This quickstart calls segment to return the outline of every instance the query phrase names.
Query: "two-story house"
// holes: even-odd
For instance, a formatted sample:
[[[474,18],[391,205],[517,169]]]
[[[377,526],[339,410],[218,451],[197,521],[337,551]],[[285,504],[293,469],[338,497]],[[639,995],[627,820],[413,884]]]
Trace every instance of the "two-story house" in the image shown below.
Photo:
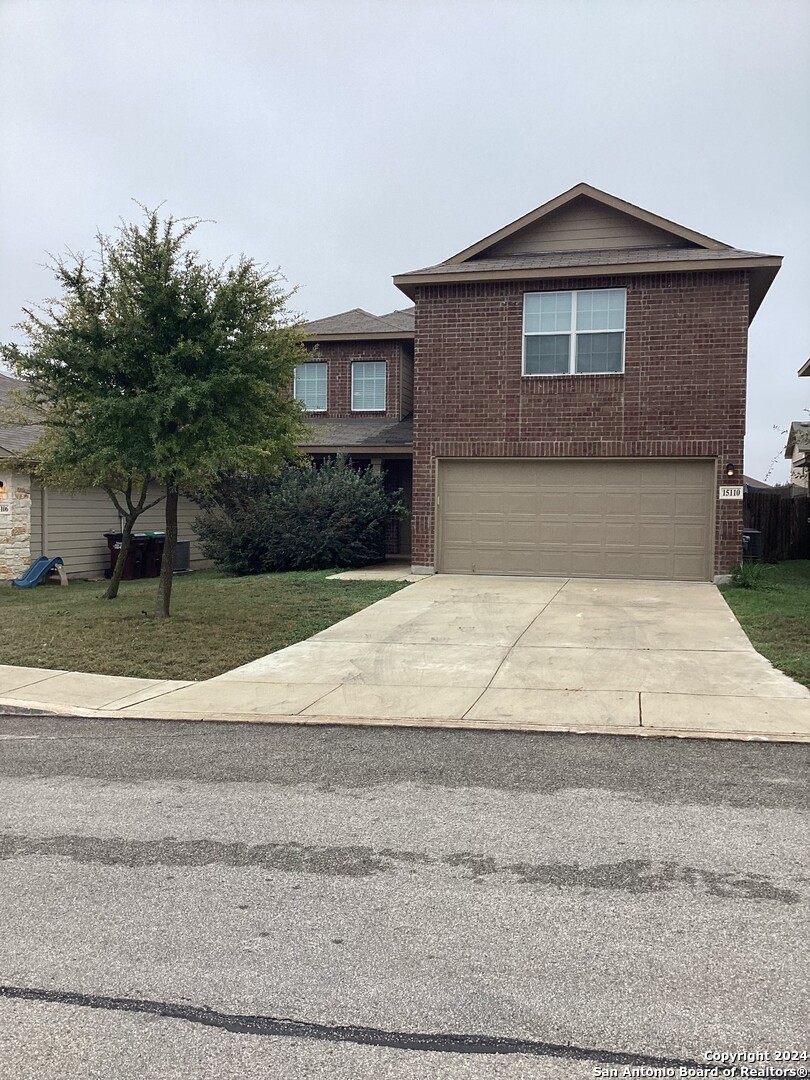
[[[414,316],[412,307],[379,317],[358,309],[307,323],[312,358],[296,369],[294,393],[307,410],[312,434],[303,447],[317,460],[340,453],[349,457],[358,466],[384,472],[388,490],[402,490],[404,503],[410,507],[411,494],[413,427]],[[389,523],[394,533],[387,538],[389,552],[410,555],[410,523],[408,519]]]
[[[581,183],[440,264],[395,276],[394,283],[415,303],[413,344],[387,325],[402,312],[377,320],[357,311],[309,325],[319,348],[321,399],[316,452],[334,452],[337,443],[355,456],[363,445],[362,404],[371,402],[375,419],[400,425],[400,476],[408,470],[405,415],[411,397],[410,364],[394,355],[395,340],[404,358],[413,346],[412,561],[417,572],[708,580],[726,573],[741,556],[743,459],[748,328],[779,268],[782,258],[736,249]],[[379,437],[364,457],[389,458]],[[367,362],[378,389],[366,390]],[[406,386],[396,386],[397,372],[405,372]],[[386,397],[380,394],[385,362]]]

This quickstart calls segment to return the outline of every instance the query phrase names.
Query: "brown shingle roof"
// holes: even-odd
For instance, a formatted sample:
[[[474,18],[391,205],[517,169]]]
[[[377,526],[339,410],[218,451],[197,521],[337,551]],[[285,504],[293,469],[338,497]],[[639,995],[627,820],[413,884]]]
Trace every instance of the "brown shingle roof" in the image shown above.
[[[16,404],[11,399],[12,392],[25,389],[25,383],[0,373],[0,450],[13,454],[25,452],[41,435],[44,429],[37,425],[21,425],[12,422],[2,414],[5,408],[16,408]]]
[[[394,325],[399,329],[406,330],[414,332],[415,320],[414,316],[415,309],[412,305],[412,307],[391,312],[379,317]]]
[[[368,447],[385,447],[411,449],[413,441],[413,422],[411,418],[399,421],[384,417],[379,418],[356,418],[334,419],[316,418],[306,420],[310,430],[310,436],[300,444],[306,448],[321,447],[335,450]]]
[[[360,308],[355,309],[306,323],[304,328],[307,334],[314,338],[336,335],[361,337],[386,335],[410,337],[413,333],[413,308],[392,312],[384,316],[376,316]]]
[[[667,262],[675,263],[689,261],[723,262],[729,260],[774,258],[764,254],[731,248],[715,249],[698,249],[693,248],[645,248],[549,252],[514,255],[497,258],[472,258],[465,262],[446,262],[398,275],[396,280],[420,277],[424,275],[447,275],[494,272],[619,265],[625,265]]]

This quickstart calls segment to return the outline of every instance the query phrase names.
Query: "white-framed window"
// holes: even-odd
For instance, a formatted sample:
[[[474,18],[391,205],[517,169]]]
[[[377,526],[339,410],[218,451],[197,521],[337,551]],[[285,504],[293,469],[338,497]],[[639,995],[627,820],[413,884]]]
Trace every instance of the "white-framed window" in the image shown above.
[[[528,293],[524,295],[523,351],[523,374],[527,376],[620,373],[624,370],[624,354],[626,290],[621,288],[562,292]]]
[[[302,403],[308,412],[323,412],[327,410],[327,362],[312,362],[296,366],[294,378],[294,397]]]
[[[352,380],[351,403],[352,411],[384,411],[386,407],[386,370],[387,366],[385,361],[353,361],[352,366]]]

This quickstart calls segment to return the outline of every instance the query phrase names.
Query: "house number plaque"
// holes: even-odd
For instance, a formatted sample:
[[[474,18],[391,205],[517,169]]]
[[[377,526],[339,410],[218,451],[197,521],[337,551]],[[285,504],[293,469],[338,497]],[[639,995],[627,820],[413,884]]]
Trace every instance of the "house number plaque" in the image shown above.
[[[722,500],[742,500],[743,496],[743,486],[721,486],[719,489],[719,498]]]

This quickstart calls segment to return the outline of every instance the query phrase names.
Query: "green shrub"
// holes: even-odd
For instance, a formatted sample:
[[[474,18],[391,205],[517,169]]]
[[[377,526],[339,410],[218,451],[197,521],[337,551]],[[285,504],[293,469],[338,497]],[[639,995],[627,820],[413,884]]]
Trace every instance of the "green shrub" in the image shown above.
[[[204,555],[222,569],[240,575],[278,571],[354,567],[381,561],[385,553],[385,522],[391,513],[405,514],[399,493],[386,493],[383,475],[355,468],[343,458],[317,466],[289,467],[275,478],[230,477],[224,480],[214,495],[198,500],[203,512],[195,524]]]
[[[767,578],[768,567],[764,563],[749,561],[740,561],[731,568],[731,585],[738,588],[749,589],[768,589],[772,587]]]

